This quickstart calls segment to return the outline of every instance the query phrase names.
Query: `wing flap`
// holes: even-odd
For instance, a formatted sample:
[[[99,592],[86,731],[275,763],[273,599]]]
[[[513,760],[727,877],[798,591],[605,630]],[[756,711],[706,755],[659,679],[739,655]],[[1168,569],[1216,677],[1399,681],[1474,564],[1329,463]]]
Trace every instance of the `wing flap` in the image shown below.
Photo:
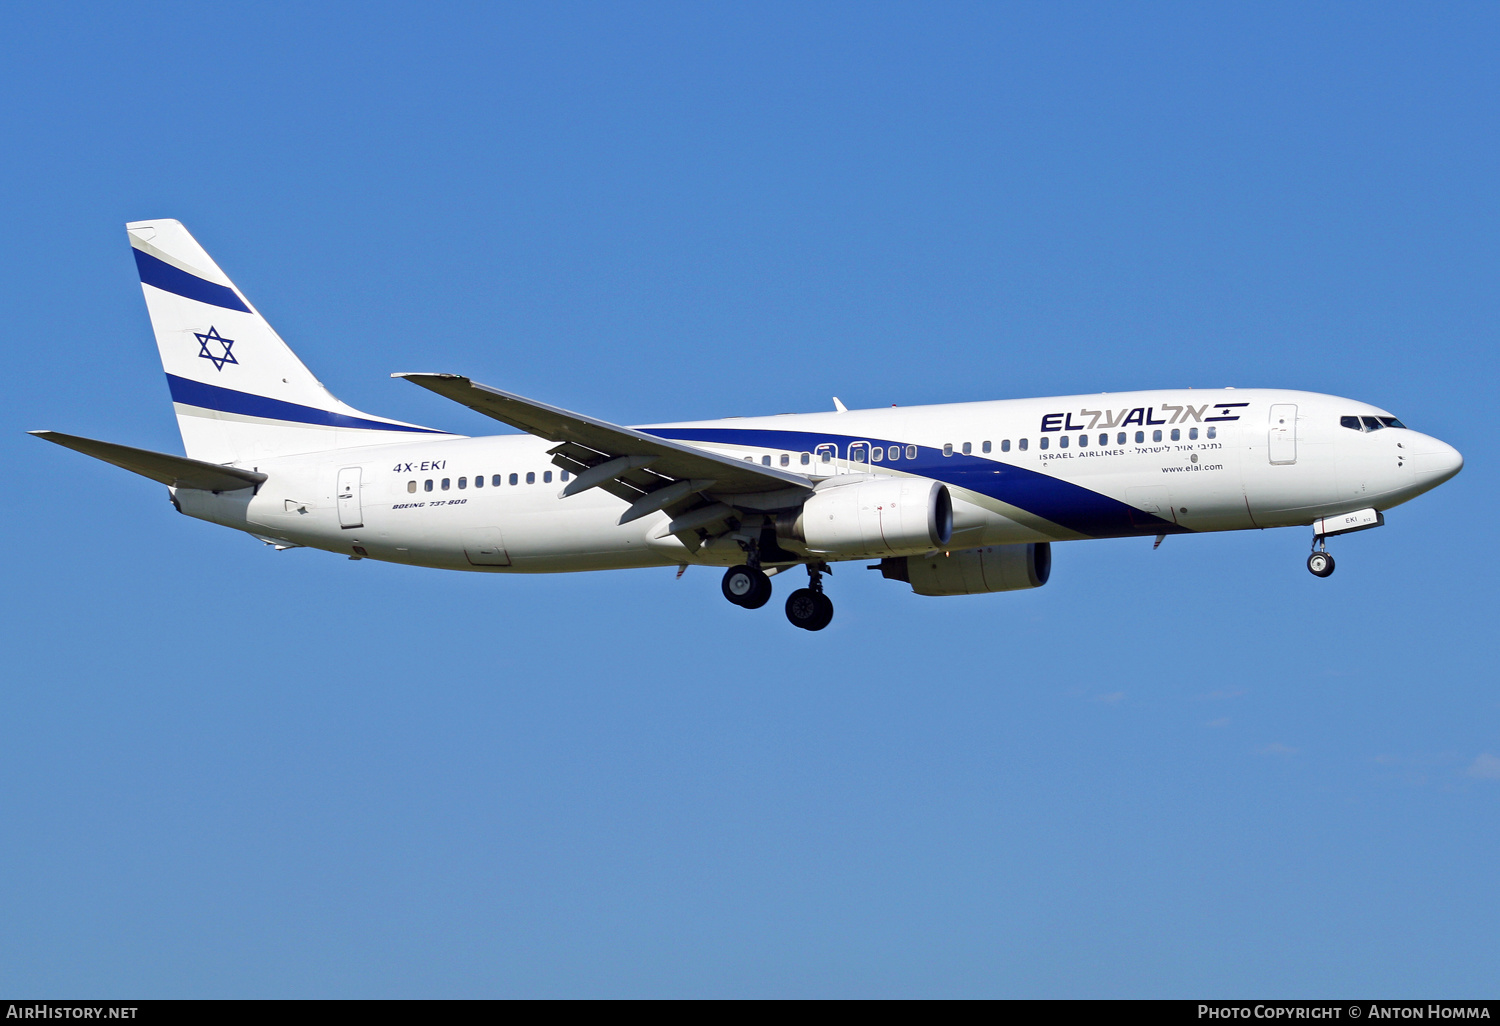
[[[683,480],[704,479],[713,481],[712,493],[732,502],[735,494],[797,489],[812,492],[808,478],[769,467],[760,466],[572,412],[475,383],[466,377],[450,374],[406,373],[394,374],[462,404],[486,416],[551,441],[562,443],[552,450],[556,463],[560,457],[586,467],[623,456],[654,456],[649,469],[631,469],[612,479],[643,493]],[[626,498],[606,483],[599,487]]]

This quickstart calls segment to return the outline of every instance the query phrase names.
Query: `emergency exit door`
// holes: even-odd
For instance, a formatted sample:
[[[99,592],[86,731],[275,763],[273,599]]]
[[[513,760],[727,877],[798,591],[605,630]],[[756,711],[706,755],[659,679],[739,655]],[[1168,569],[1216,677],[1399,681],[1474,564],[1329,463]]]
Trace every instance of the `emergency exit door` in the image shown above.
[[[817,476],[833,476],[841,472],[837,445],[825,443],[816,447],[812,473]]]
[[[339,521],[342,529],[346,529],[362,527],[361,485],[361,470],[358,466],[339,469],[337,480],[336,496]]]
[[[1297,458],[1296,435],[1297,405],[1291,404],[1275,404],[1270,407],[1269,428],[1269,463],[1274,464],[1294,464]]]

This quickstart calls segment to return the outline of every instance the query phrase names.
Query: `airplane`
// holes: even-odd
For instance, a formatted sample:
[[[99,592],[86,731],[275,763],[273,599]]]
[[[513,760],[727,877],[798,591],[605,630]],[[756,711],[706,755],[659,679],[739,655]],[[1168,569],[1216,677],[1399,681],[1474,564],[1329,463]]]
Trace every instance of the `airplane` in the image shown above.
[[[164,484],[178,512],[247,533],[280,550],[303,547],[415,566],[492,573],[548,573],[700,565],[725,568],[721,591],[731,603],[752,610],[770,601],[773,576],[803,567],[809,582],[786,598],[785,615],[799,629],[822,630],[834,615],[822,582],[834,564],[858,560],[925,597],[966,595],[1038,588],[1050,579],[1053,542],[1197,533],[1311,525],[1310,572],[1325,578],[1335,569],[1327,538],[1382,526],[1385,512],[1451,479],[1464,465],[1459,451],[1367,403],[1312,392],[1257,388],[1175,389],[852,410],[837,399],[829,412],[624,427],[445,373],[397,373],[402,378],[525,433],[478,438],[367,414],[331,395],[178,220],[162,219],[126,225],[186,453],[184,457],[44,430],[30,433]]]

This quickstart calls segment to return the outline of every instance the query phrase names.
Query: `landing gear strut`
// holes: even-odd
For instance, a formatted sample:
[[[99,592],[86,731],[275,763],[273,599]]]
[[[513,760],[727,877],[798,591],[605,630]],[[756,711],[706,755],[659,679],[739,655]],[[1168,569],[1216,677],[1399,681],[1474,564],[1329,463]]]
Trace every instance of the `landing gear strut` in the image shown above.
[[[1314,575],[1320,578],[1326,578],[1334,572],[1335,562],[1332,556],[1326,550],[1326,541],[1324,535],[1314,535],[1314,549],[1308,558],[1307,563],[1308,570]]]
[[[832,601],[822,592],[821,573],[830,572],[826,563],[808,563],[807,567],[811,586],[793,592],[787,599],[785,609],[788,619],[794,626],[811,631],[823,630],[831,621],[834,611]]]

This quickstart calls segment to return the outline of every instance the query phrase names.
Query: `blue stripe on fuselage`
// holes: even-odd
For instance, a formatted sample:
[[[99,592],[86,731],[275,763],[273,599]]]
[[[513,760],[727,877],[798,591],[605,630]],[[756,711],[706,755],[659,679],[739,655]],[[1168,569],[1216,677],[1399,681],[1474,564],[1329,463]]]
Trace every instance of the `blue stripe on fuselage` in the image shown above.
[[[439,434],[448,434],[434,429],[388,423],[355,417],[255,395],[167,374],[173,402],[211,410],[261,418],[321,426]]]
[[[231,288],[208,281],[163,261],[138,249],[132,249],[142,283],[192,300],[227,309],[251,313],[248,307]]]
[[[889,468],[930,478],[993,498],[1080,534],[1095,537],[1141,536],[1168,533],[1189,533],[1189,529],[1102,494],[1046,474],[986,458],[957,454],[945,457],[940,449],[918,446],[916,459],[906,459],[904,454],[907,443],[880,439],[782,430],[721,428],[661,429],[644,428],[651,433],[677,441],[726,444],[768,449],[814,452],[819,445],[835,444],[846,457],[850,442],[867,442],[873,446],[901,445],[904,455]]]

